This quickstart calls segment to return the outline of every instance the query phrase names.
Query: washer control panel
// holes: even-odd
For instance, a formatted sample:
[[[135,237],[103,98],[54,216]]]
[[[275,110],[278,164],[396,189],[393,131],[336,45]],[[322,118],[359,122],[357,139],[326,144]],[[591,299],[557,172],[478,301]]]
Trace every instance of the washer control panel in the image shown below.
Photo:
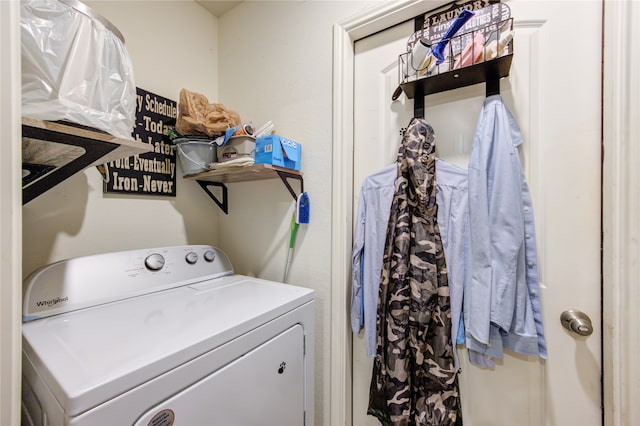
[[[233,274],[233,268],[227,256],[220,249],[206,245],[189,245],[135,250],[94,255],[65,260],[41,268],[33,272],[25,281],[25,289],[23,312],[23,321],[28,321],[65,312],[102,304],[130,297],[187,285]]]
[[[163,255],[159,253],[152,253],[147,256],[144,260],[144,264],[147,269],[151,271],[160,271],[165,265],[166,261]],[[185,260],[187,264],[192,265],[197,264],[199,257],[197,253],[193,251],[189,251],[185,256]],[[214,250],[205,250],[203,257],[207,263],[213,262],[216,258],[216,254]]]

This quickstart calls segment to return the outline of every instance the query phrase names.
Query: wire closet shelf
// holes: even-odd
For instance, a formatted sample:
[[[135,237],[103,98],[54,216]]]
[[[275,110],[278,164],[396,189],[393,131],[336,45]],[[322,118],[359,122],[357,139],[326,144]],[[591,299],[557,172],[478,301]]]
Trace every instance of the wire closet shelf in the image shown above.
[[[418,94],[422,96],[485,82],[487,83],[487,95],[499,93],[499,79],[508,76],[510,69],[514,51],[513,42],[513,18],[509,18],[494,25],[483,27],[451,37],[444,51],[444,60],[436,65],[435,60],[421,62],[420,58],[415,58],[413,50],[399,55],[398,64],[400,86],[407,96],[412,99]]]

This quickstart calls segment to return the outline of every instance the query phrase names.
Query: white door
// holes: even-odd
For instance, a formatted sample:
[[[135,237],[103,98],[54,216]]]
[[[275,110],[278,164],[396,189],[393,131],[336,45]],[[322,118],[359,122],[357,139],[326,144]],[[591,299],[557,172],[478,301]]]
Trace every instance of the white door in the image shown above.
[[[524,139],[521,155],[533,200],[536,221],[542,306],[549,358],[544,361],[507,352],[503,361],[492,371],[469,365],[466,350],[460,348],[461,367],[460,382],[464,424],[472,425],[601,425],[600,236],[600,119],[601,1],[507,1],[514,18],[515,50],[510,77],[501,80],[501,95],[518,120]],[[397,83],[397,55],[403,51],[415,24],[411,21],[356,42],[355,48],[354,181],[354,207],[357,203],[360,186],[365,177],[393,162],[401,139],[400,129],[407,126],[413,114],[413,102],[403,95],[396,103],[390,100]],[[425,117],[435,129],[438,157],[463,166],[467,165],[475,128],[485,94],[485,85],[478,85],[426,96]],[[378,425],[377,419],[366,415],[372,360],[367,358],[362,333],[353,339],[353,425]],[[591,317],[595,330],[590,337],[578,337],[565,331],[558,318],[566,309],[579,309]]]

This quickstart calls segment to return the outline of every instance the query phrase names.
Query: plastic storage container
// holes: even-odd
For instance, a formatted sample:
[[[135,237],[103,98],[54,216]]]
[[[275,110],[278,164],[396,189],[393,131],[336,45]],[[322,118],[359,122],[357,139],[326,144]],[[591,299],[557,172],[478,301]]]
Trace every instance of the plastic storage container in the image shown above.
[[[232,137],[222,146],[218,148],[217,153],[218,161],[223,162],[239,158],[254,158],[256,145],[256,139],[252,136],[243,135],[241,136],[236,136]]]
[[[98,129],[124,139],[132,139],[131,133],[135,123],[136,89],[132,64],[124,42],[124,38],[115,26],[80,1],[72,0],[21,0],[22,110],[22,116],[45,120],[64,120]]]

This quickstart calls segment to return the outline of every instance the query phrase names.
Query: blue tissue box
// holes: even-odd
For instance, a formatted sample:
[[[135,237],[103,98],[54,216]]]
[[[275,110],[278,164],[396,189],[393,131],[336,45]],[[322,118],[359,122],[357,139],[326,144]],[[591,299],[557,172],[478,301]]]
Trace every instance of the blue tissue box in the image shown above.
[[[301,170],[301,144],[274,134],[256,138],[255,164],[271,164],[275,166],[297,170]]]

